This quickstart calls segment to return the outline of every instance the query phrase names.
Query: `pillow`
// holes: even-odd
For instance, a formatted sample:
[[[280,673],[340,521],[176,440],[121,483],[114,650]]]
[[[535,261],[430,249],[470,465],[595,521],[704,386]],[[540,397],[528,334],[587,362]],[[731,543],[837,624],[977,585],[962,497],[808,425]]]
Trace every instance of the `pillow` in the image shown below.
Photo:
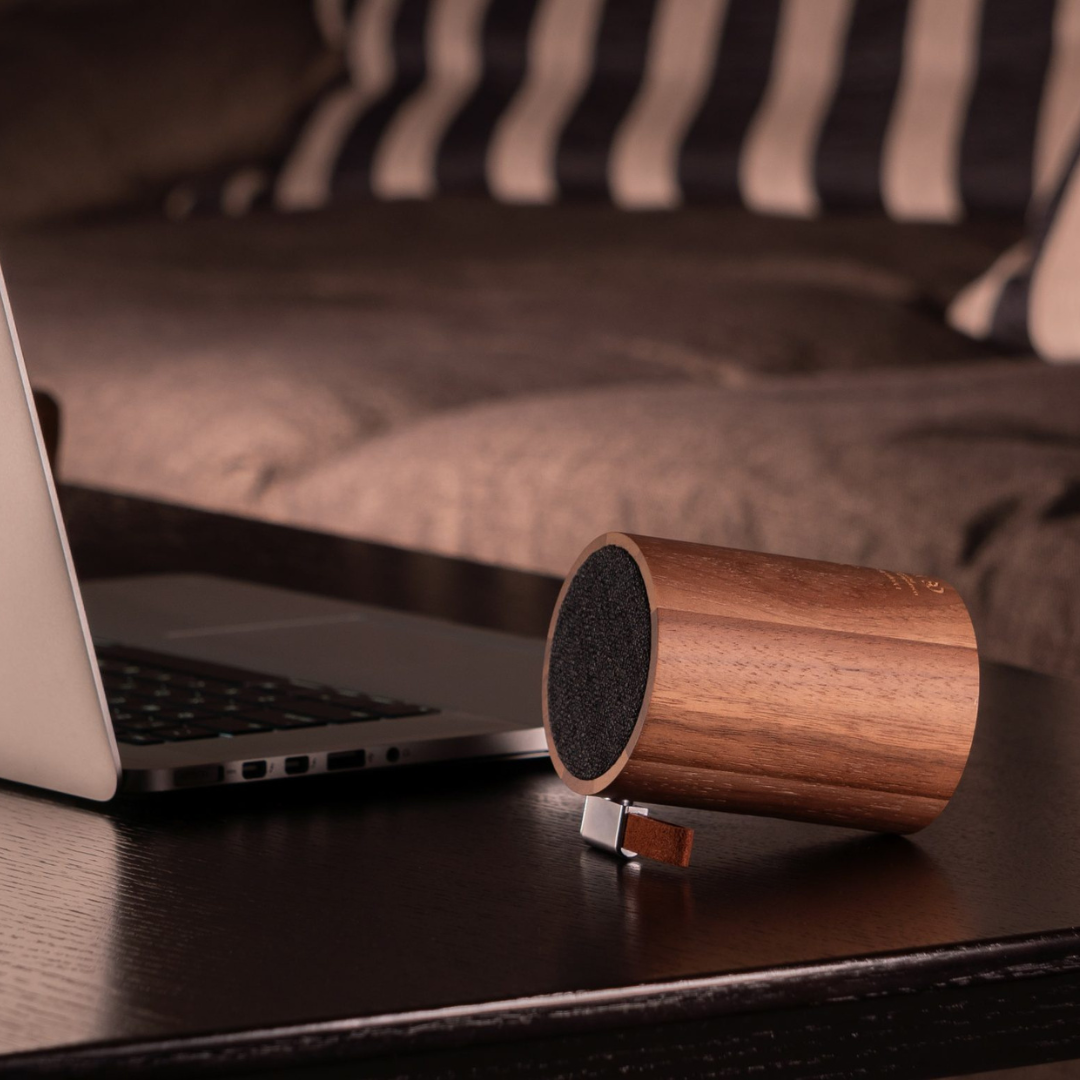
[[[608,198],[621,207],[652,210],[695,201],[739,201],[757,211],[809,217],[833,208],[880,210],[899,220],[951,222],[973,213],[1021,215],[1056,166],[1080,115],[1080,14],[1071,0],[606,0],[316,0],[317,19],[331,40],[342,40],[350,76],[318,102],[274,184],[273,199],[283,209],[311,208],[346,197],[425,198],[444,192],[483,193],[508,202],[543,203],[574,197]]]
[[[1038,353],[1044,359],[1057,362],[1080,362],[1080,147],[1079,143],[1063,176],[1026,238],[1005,252],[982,276],[963,290],[951,304],[948,315],[951,325],[974,338],[985,340],[1006,348]]]

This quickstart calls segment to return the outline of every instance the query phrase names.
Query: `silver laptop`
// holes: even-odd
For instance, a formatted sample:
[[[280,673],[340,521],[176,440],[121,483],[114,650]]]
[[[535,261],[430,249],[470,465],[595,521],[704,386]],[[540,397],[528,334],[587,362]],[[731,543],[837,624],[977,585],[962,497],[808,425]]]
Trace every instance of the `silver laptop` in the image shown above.
[[[109,800],[120,790],[151,792],[221,784],[261,782],[324,773],[466,759],[542,756],[546,751],[539,705],[544,642],[320,597],[201,575],[165,575],[93,582],[79,590],[3,281],[0,275],[4,325],[0,330],[0,754],[0,778],[96,800]]]

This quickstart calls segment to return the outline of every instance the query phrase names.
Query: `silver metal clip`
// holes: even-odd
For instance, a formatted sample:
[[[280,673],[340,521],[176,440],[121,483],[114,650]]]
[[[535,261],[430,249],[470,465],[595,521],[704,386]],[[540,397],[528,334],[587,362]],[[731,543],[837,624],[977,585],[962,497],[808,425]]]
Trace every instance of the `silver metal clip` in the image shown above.
[[[586,796],[580,831],[582,838],[592,846],[626,858],[635,858],[638,853],[623,847],[628,815],[648,816],[648,809],[636,806],[630,801],[617,802],[600,796]]]

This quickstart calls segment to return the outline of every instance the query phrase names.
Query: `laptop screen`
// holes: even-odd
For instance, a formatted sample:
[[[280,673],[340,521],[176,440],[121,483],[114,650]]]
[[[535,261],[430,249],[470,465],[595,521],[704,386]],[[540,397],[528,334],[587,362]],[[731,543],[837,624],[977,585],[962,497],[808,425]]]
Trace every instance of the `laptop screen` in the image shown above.
[[[0,688],[0,777],[97,800],[111,799],[118,785],[119,761],[88,633],[52,480],[33,407],[30,389],[18,344],[6,289],[0,276],[3,324],[0,328]]]

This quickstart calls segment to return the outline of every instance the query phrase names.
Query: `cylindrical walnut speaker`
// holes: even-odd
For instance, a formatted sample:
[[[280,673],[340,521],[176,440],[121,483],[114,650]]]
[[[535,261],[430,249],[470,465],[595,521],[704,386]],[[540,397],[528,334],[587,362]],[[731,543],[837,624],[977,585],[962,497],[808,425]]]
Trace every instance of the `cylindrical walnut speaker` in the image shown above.
[[[979,668],[975,638],[965,605],[944,582],[917,576],[610,532],[587,546],[562,587],[549,633],[544,671],[543,716],[552,763],[566,784],[579,794],[773,816],[892,832],[910,833],[929,824],[950,800],[966,763],[977,718]]]

